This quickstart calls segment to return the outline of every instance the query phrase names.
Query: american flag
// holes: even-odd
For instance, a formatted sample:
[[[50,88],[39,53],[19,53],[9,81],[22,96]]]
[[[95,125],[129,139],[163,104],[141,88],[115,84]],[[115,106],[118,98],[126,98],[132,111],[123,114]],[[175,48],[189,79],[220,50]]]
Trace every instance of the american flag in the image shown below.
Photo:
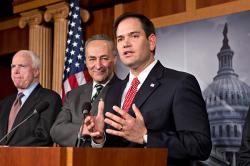
[[[81,26],[81,20],[80,13],[79,0],[70,0],[70,8],[68,24],[67,46],[66,48],[65,61],[63,78],[62,87],[62,91],[61,98],[62,96],[62,101],[64,101],[65,94],[72,89],[77,87],[90,81],[92,79],[91,78],[88,73],[85,63],[84,47],[83,34]]]

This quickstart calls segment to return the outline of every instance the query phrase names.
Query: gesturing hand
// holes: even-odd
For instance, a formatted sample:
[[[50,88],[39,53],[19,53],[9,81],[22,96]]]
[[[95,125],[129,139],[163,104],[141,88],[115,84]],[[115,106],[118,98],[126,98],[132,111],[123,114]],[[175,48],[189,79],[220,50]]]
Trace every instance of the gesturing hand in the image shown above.
[[[90,135],[96,143],[103,143],[104,141],[104,113],[103,115],[104,109],[104,101],[102,100],[100,100],[98,106],[98,112],[96,116],[88,116],[85,118],[83,131],[82,134],[85,135]]]
[[[113,110],[117,112],[120,116],[118,116],[109,112],[108,112],[105,114],[106,118],[105,117],[104,122],[108,124],[118,130],[110,129],[106,129],[106,132],[110,134],[122,137],[132,142],[134,142],[142,144],[143,142],[143,137],[147,132],[147,130],[145,126],[144,120],[140,111],[135,105],[134,103],[132,106],[132,108],[135,114],[135,118],[130,115],[126,112],[120,108],[116,106],[113,106]]]

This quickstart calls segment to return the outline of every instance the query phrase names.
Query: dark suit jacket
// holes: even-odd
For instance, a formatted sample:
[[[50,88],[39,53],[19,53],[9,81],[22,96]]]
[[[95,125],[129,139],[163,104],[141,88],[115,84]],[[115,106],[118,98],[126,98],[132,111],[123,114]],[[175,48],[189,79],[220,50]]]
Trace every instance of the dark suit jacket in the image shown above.
[[[199,85],[195,77],[189,74],[169,69],[163,67],[160,62],[158,62],[153,68],[137,93],[135,97],[134,102],[141,112],[145,122],[146,127],[148,131],[148,142],[146,147],[153,147],[168,148],[169,152],[169,165],[188,165],[193,160],[204,160],[208,158],[212,147],[210,135],[210,130],[207,112],[205,103],[202,97]],[[114,113],[111,106],[116,105],[120,106],[121,102],[121,97],[128,80],[128,78],[121,84],[115,84],[106,95],[105,104],[105,110]],[[130,142],[122,138],[108,135],[104,147],[143,147],[146,146]],[[128,113],[135,116],[131,108]]]
[[[40,113],[36,114],[20,126],[1,143],[2,145],[17,146],[52,146],[53,144],[49,131],[56,117],[60,110],[61,106],[61,99],[59,95],[55,92],[51,90],[43,88],[39,83],[36,88],[35,88],[21,108],[15,120],[12,128],[18,124],[32,113],[38,104],[46,101],[49,102],[49,107],[45,110]],[[13,103],[15,99],[17,94],[13,94],[0,102],[0,139],[7,133],[8,123],[9,114]]]
[[[77,138],[78,133],[83,120],[82,107],[85,102],[90,102],[92,94],[92,88],[93,84],[92,82],[87,84],[82,85],[75,89],[67,93],[63,107],[51,129],[51,136],[53,140],[53,141],[62,146],[75,146]],[[92,108],[91,108],[90,112],[93,116],[97,114],[98,107],[98,103],[100,99],[101,98],[105,98],[105,94],[108,89],[114,82],[119,81],[118,77],[114,76],[110,81],[102,90],[96,99],[92,104]]]
[[[250,164],[250,108],[249,108],[247,116],[245,120],[244,128],[243,129],[241,145],[239,152],[239,158],[237,162],[237,165],[240,166],[249,166]]]

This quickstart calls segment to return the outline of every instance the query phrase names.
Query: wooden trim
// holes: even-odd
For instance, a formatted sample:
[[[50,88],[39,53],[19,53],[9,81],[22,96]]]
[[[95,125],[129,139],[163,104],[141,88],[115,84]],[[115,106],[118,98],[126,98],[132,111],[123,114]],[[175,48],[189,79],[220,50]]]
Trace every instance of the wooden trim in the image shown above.
[[[124,12],[124,5],[122,4],[117,4],[116,6],[115,4],[114,11],[114,20]]]
[[[59,2],[64,1],[66,0],[33,0],[35,1],[31,1],[24,3],[23,3],[19,5],[17,5],[13,7],[13,11],[14,13],[18,13],[29,10],[41,7],[42,6],[44,6]]]
[[[68,147],[67,149],[66,147],[66,166],[72,166],[73,164],[73,148],[72,147]]]
[[[3,21],[0,22],[0,31],[3,30],[10,29],[11,28],[18,27],[19,18],[14,18],[10,19]]]
[[[196,9],[193,10],[195,4],[194,3],[195,0],[187,0],[186,3],[187,11],[185,12],[180,13],[167,16],[157,17],[158,18],[153,18],[152,21],[157,28],[184,23],[194,21],[211,18],[214,17],[221,16],[234,13],[250,10],[250,1],[248,0],[239,0],[231,2],[221,4],[208,7],[204,8]]]
[[[90,14],[88,10],[80,8],[80,11],[81,21],[82,19],[83,23],[87,23],[85,22],[89,21],[90,17]]]
[[[196,10],[196,0],[186,0],[186,12],[192,12]]]

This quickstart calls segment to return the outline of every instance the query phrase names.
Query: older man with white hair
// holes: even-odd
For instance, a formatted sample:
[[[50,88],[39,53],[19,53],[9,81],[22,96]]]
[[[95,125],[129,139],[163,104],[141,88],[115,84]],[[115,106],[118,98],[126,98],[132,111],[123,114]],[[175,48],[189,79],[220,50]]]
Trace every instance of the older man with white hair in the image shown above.
[[[11,77],[14,84],[17,89],[17,93],[14,94],[7,97],[0,102],[0,145],[19,146],[52,146],[53,144],[49,131],[56,117],[60,110],[61,106],[61,99],[59,95],[55,92],[51,90],[43,88],[39,83],[40,67],[40,60],[38,56],[33,52],[28,50],[21,50],[16,53],[13,57],[11,67]]]

